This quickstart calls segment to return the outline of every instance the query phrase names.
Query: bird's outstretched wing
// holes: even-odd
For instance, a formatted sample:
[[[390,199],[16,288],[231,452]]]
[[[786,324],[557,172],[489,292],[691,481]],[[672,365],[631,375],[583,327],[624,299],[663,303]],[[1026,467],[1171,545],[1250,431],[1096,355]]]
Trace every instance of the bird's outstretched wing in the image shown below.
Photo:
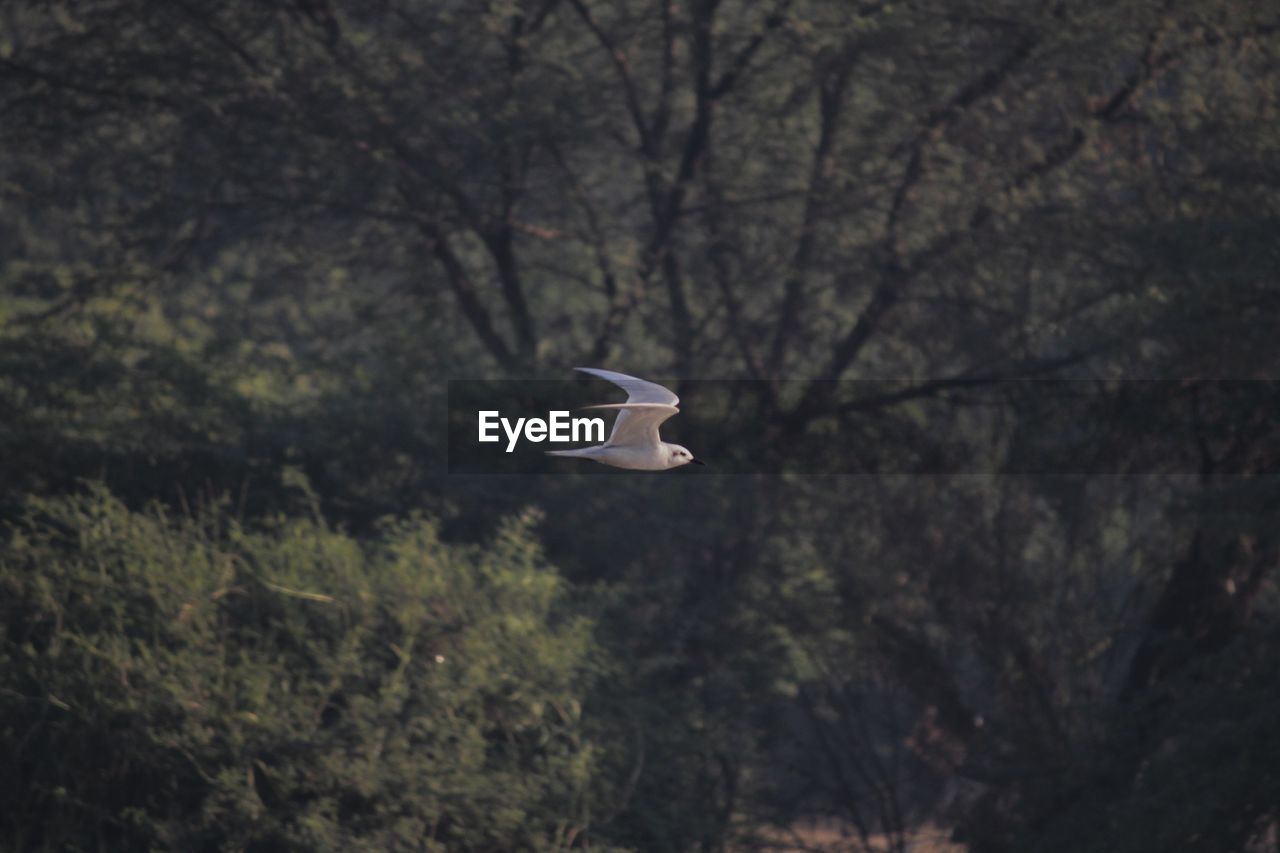
[[[631,376],[602,369],[577,367],[575,370],[599,377],[615,384],[624,389],[628,394],[627,403],[659,403],[671,406],[677,406],[680,400],[673,392],[661,385]]]
[[[605,445],[610,447],[631,446],[655,447],[660,443],[659,430],[660,425],[679,411],[675,406],[658,403],[619,403],[588,406],[583,409],[616,409],[618,413],[611,435]]]
[[[660,442],[658,427],[666,420],[678,412],[679,397],[668,389],[658,384],[620,373],[596,368],[574,368],[577,370],[609,381],[624,389],[628,395],[627,403],[592,406],[587,408],[611,408],[619,411],[606,446],[653,446]]]

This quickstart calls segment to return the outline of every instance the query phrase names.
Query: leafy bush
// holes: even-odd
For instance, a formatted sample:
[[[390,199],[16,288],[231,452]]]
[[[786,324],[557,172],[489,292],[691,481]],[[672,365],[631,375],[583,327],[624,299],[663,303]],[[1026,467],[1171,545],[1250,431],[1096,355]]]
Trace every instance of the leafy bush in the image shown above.
[[[71,498],[29,501],[25,520],[11,527],[0,550],[0,612],[6,629],[0,647],[0,793],[5,804],[0,847],[11,849],[523,849],[570,845],[588,829],[595,751],[582,732],[580,698],[591,675],[589,620],[566,612],[562,583],[529,536],[530,516],[507,523],[487,548],[443,544],[432,521],[418,517],[386,524],[380,537],[365,545],[316,521],[283,520],[260,530],[246,530],[220,509],[174,519],[162,511],[132,512],[100,487]]]

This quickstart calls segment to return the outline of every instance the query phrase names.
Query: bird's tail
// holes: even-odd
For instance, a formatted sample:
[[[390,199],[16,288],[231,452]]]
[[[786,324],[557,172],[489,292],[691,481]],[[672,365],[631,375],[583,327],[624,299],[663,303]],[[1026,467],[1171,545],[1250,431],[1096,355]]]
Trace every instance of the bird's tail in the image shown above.
[[[588,457],[593,455],[593,451],[599,450],[598,446],[566,450],[559,450],[543,451],[548,455],[568,457]]]

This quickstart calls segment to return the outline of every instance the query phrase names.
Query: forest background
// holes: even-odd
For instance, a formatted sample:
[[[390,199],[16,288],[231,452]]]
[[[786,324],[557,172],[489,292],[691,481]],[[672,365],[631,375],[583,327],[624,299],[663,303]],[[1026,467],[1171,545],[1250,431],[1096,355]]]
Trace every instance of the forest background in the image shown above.
[[[17,850],[745,850],[784,847],[904,851],[928,834],[972,851],[1276,850],[1280,809],[1280,623],[1277,618],[1280,313],[1280,15],[1273,4],[1228,0],[864,0],[502,0],[50,1],[0,7],[0,849]],[[764,425],[774,453],[813,436],[870,450],[868,471],[853,478],[682,470],[661,475],[458,476],[445,465],[444,395],[448,379],[564,379],[579,364],[670,380],[751,379],[733,414]],[[1150,379],[1124,418],[1051,417],[1019,394],[985,394],[1003,380],[1069,379],[1099,396]],[[984,448],[986,476],[931,476],[875,467],[878,443],[902,434]],[[1082,463],[1033,476],[1012,462],[1026,449]],[[667,429],[701,455],[710,440],[675,419]],[[867,379],[896,380],[894,393],[867,393]]]

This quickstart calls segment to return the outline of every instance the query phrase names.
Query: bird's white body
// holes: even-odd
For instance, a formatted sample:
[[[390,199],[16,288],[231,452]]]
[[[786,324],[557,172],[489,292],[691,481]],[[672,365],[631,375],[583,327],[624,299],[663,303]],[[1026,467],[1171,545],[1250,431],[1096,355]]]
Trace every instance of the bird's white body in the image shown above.
[[[665,470],[685,464],[692,460],[686,458],[681,461],[674,461],[675,457],[674,445],[662,442],[655,448],[628,446],[599,445],[575,450],[546,451],[551,455],[591,459],[598,462],[620,468],[635,470]]]
[[[572,450],[547,451],[548,455],[585,458],[616,467],[634,470],[665,470],[691,463],[702,464],[683,446],[661,441],[658,427],[677,412],[678,397],[663,386],[623,374],[592,368],[575,368],[580,371],[597,376],[618,385],[629,393],[626,403],[603,404],[586,408],[617,409],[618,414],[611,434],[606,444]]]

